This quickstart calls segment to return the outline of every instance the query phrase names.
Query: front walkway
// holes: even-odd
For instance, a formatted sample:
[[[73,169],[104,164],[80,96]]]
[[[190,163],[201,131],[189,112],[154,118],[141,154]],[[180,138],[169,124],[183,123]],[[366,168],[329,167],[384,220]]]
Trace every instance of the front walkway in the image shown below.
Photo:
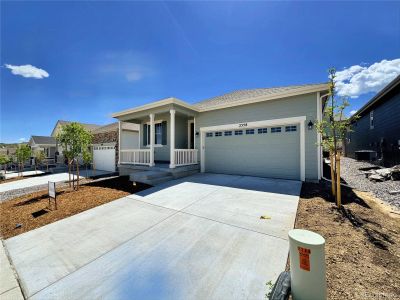
[[[265,283],[276,278],[285,268],[288,252],[287,232],[293,227],[302,182],[249,177],[211,174],[198,174],[184,179],[171,181],[136,195],[132,195],[92,209],[71,217],[6,240],[6,245],[21,281],[25,294],[34,299],[162,299],[263,299],[267,290]],[[268,220],[259,219],[264,214],[272,218]]]

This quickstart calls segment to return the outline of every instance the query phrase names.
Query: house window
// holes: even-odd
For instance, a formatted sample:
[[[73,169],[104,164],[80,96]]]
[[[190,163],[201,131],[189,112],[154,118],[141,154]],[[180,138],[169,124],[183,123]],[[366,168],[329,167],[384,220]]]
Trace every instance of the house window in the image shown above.
[[[286,132],[295,132],[297,130],[297,126],[293,125],[289,126],[286,126],[285,129]]]
[[[258,130],[258,134],[263,134],[267,133],[267,128],[259,128]]]
[[[154,140],[155,145],[166,145],[166,128],[167,124],[164,120],[164,122],[157,121],[154,125],[154,130],[155,136],[154,135],[155,142]],[[150,145],[151,136],[151,132],[150,128],[151,128],[150,124],[144,124],[144,129],[145,133],[143,139],[143,143],[146,147]]]
[[[374,110],[370,111],[370,129],[374,129],[374,111],[372,111]]]
[[[211,132],[207,132],[206,135],[206,137],[213,137],[213,133]]]
[[[246,132],[246,134],[251,135],[249,134],[254,134],[254,129],[247,129]]]
[[[224,134],[224,136],[232,136],[232,131],[225,131]]]
[[[162,143],[162,123],[158,123],[156,124],[155,125],[155,144],[157,145],[161,145]]]
[[[243,131],[241,130],[235,130],[235,135],[242,135],[243,133]]]
[[[277,133],[281,132],[281,127],[272,127],[271,129],[271,133]]]
[[[222,132],[215,132],[215,136],[217,137],[222,136]]]

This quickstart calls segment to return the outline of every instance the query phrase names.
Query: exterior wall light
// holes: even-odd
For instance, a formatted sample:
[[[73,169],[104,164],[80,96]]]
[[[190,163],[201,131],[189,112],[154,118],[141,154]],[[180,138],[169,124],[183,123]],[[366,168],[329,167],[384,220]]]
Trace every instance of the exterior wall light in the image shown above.
[[[312,130],[314,125],[312,121],[310,120],[308,124],[308,129],[311,130]]]

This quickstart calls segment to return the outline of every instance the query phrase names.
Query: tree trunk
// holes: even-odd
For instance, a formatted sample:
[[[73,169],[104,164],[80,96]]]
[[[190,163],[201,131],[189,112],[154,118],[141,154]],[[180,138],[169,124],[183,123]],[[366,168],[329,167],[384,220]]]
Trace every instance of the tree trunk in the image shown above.
[[[336,198],[336,194],[335,181],[335,171],[334,173],[335,166],[335,162],[333,152],[330,152],[330,162],[331,178],[332,182],[331,183],[332,191],[332,195],[335,200]]]
[[[67,160],[68,164],[68,168],[69,180],[69,187],[71,187],[71,164],[69,159]]]
[[[336,181],[337,185],[336,192],[336,202],[339,209],[341,206],[341,190],[340,173],[340,153],[338,153],[336,159],[336,170],[337,176]]]
[[[73,159],[71,164],[72,172],[72,187],[74,191],[75,189],[75,173],[74,175],[75,167]]]
[[[77,170],[77,191],[79,188],[79,163],[78,158],[76,162]]]

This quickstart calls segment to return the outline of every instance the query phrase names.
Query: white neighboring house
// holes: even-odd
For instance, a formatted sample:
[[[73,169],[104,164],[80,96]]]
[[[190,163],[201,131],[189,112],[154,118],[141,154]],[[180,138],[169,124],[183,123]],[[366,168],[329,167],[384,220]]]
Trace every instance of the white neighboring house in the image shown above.
[[[120,145],[122,150],[137,149],[139,146],[139,125],[137,124],[127,123],[121,122],[121,127],[119,127],[119,122],[114,123],[99,127],[92,131],[93,137],[92,149],[93,153],[93,167],[98,170],[111,171],[116,171],[118,159],[118,150]],[[120,136],[123,137],[120,144]]]
[[[56,140],[54,137],[48,136],[31,136],[31,137],[28,144],[30,147],[32,151],[31,162],[33,165],[34,161],[34,153],[38,151],[43,151],[45,155],[48,162],[49,163],[55,163],[54,158],[55,160],[56,144]]]

